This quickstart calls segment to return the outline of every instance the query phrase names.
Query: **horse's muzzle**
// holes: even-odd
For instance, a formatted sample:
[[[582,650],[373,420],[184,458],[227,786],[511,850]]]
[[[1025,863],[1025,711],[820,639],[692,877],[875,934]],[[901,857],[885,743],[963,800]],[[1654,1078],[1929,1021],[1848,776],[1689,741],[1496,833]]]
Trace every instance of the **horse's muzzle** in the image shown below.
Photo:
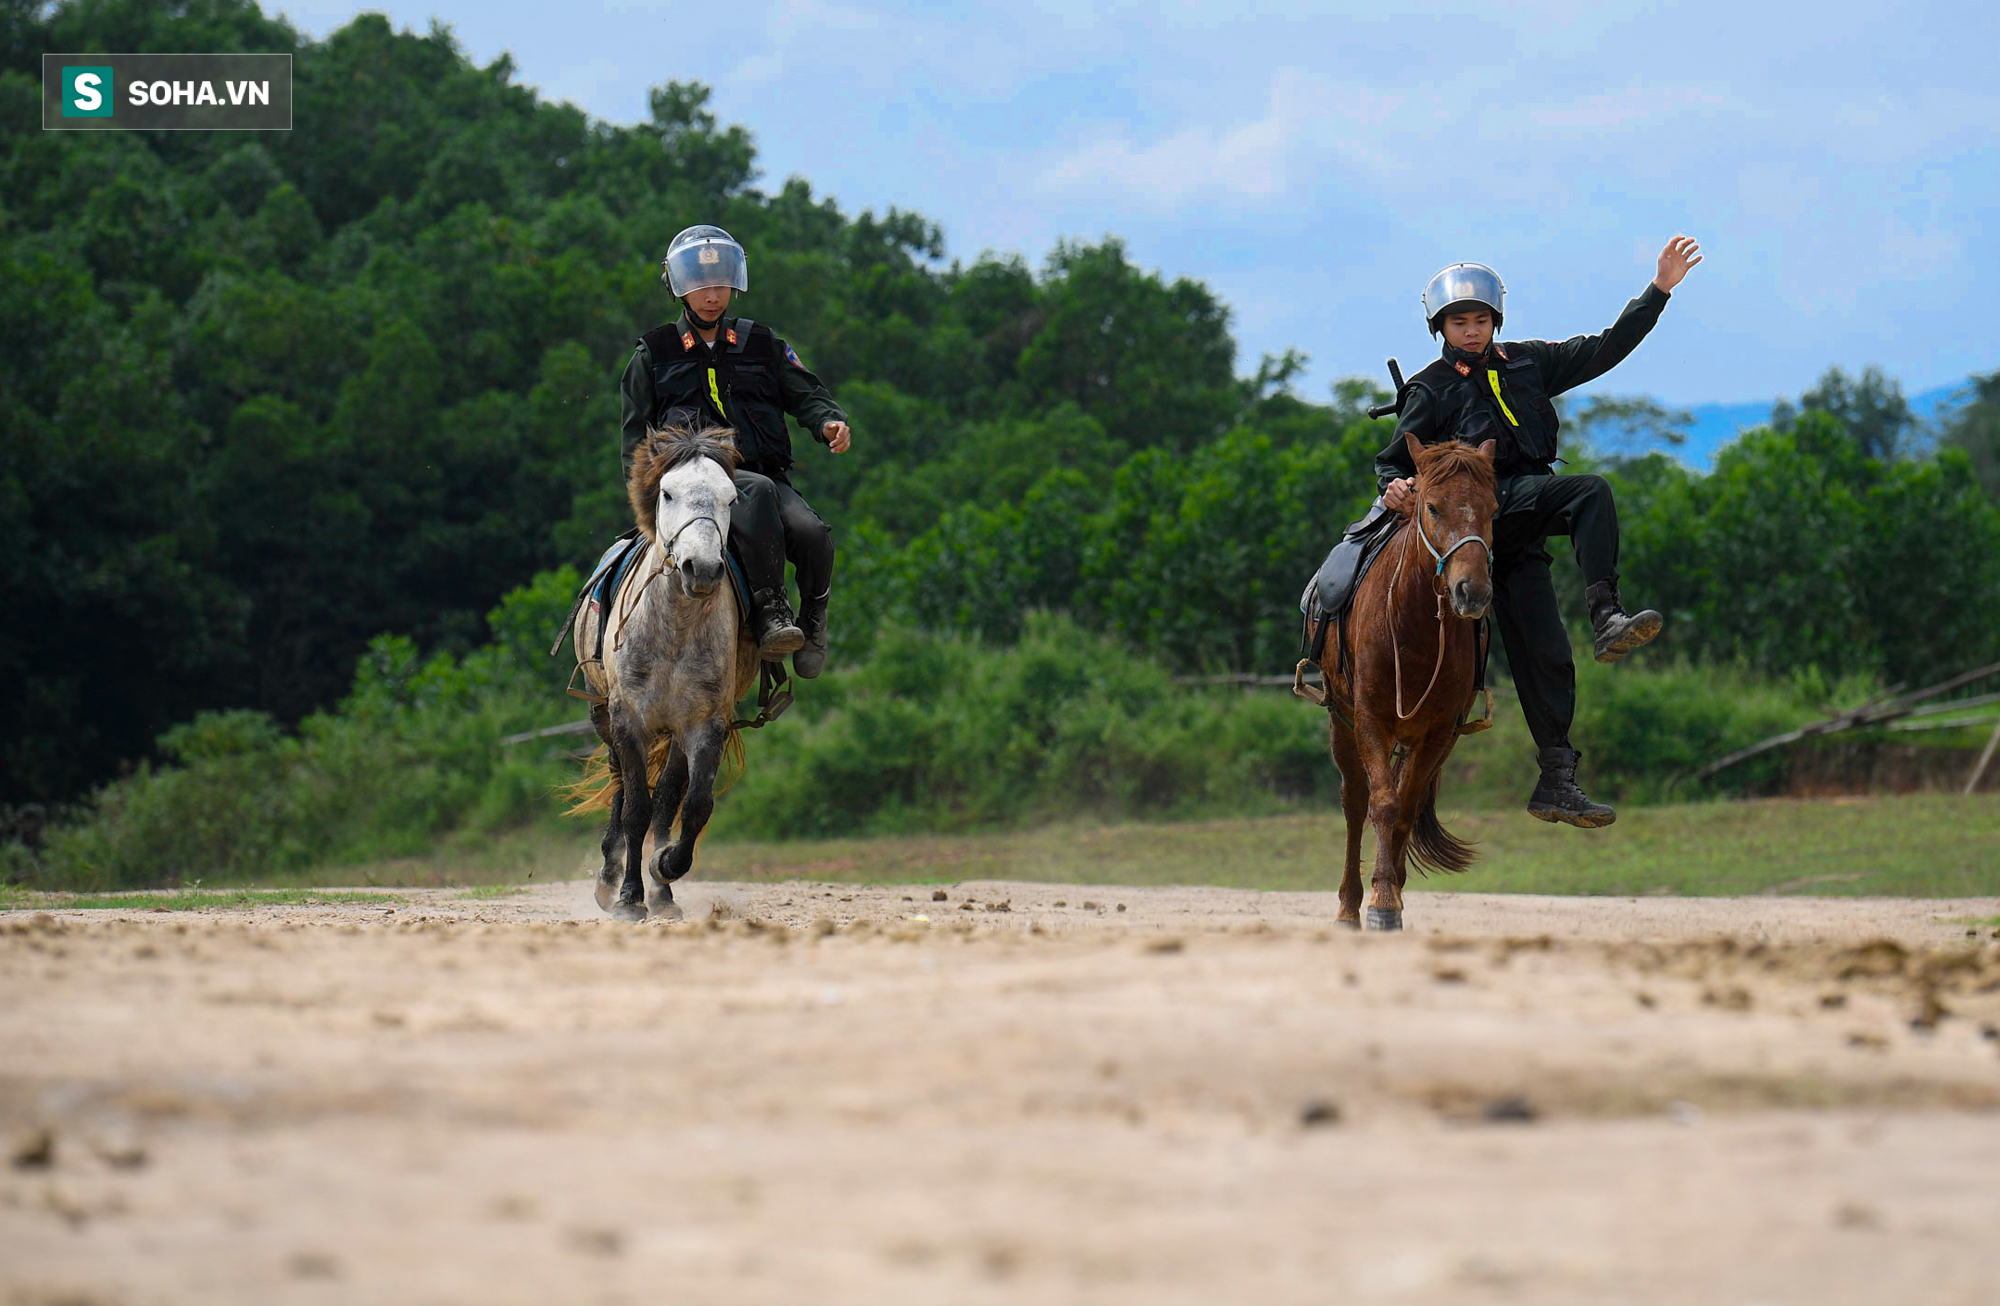
[[[716,588],[721,578],[721,566],[719,562],[700,559],[689,559],[681,562],[680,566],[683,588],[692,596],[699,597],[710,595]]]
[[[1487,615],[1491,605],[1493,591],[1490,583],[1461,578],[1450,587],[1450,598],[1452,609],[1457,616],[1470,620],[1476,620]]]

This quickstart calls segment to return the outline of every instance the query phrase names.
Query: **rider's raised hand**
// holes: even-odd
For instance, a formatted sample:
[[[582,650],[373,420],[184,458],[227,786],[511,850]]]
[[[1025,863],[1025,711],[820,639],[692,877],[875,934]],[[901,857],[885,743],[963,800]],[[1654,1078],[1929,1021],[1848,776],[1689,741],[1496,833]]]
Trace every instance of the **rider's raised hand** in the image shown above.
[[[1407,513],[1411,499],[1411,493],[1414,483],[1414,478],[1403,478],[1392,481],[1384,490],[1382,496],[1385,506],[1394,511]]]
[[[1670,293],[1685,277],[1692,267],[1702,261],[1698,245],[1693,238],[1678,235],[1667,243],[1659,257],[1657,272],[1653,284],[1664,292]]]
[[[822,435],[832,453],[839,454],[846,452],[851,445],[851,433],[848,424],[842,421],[829,421],[822,427]]]

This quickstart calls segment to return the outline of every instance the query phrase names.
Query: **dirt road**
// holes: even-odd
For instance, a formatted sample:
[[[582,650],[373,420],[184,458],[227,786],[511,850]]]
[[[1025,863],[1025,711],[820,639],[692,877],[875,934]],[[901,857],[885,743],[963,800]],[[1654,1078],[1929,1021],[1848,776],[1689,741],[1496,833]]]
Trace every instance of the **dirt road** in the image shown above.
[[[1404,936],[1331,932],[1323,895],[970,883],[945,890],[796,885],[688,885],[684,924],[613,925],[575,882],[496,901],[414,892],[406,904],[193,913],[72,913],[0,916],[0,1116],[11,1158],[0,1171],[0,1302],[1611,1300],[2000,1300],[2000,953],[1995,902],[1503,898],[1413,893]]]

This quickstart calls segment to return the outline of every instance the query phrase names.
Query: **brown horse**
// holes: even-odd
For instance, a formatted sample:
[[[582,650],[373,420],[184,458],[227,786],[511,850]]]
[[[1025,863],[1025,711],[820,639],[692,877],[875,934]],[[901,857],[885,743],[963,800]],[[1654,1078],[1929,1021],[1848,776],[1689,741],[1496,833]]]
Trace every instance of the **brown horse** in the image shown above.
[[[1418,472],[1409,515],[1357,588],[1349,612],[1317,653],[1328,708],[1330,748],[1340,774],[1347,838],[1338,922],[1360,927],[1360,853],[1364,819],[1373,823],[1378,841],[1367,920],[1371,929],[1400,930],[1407,861],[1446,873],[1468,868],[1475,850],[1443,829],[1435,811],[1440,775],[1476,690],[1479,623],[1491,604],[1490,542],[1496,506],[1495,441],[1473,446],[1453,440],[1428,447],[1406,436]]]

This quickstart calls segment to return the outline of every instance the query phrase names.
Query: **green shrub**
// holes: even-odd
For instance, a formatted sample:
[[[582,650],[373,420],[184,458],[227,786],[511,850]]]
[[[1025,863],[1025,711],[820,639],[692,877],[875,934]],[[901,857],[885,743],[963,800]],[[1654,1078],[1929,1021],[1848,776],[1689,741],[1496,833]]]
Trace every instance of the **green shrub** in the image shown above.
[[[500,748],[500,736],[565,720],[574,710],[555,688],[558,672],[545,651],[579,581],[572,570],[545,573],[507,597],[489,618],[496,640],[460,660],[441,654],[425,660],[410,639],[378,636],[358,664],[351,690],[335,711],[308,716],[294,736],[256,711],[206,713],[165,733],[158,742],[165,760],[99,790],[81,822],[55,828],[34,868],[9,872],[37,887],[95,889],[151,887],[211,879],[254,879],[310,866],[425,853],[453,833],[484,834],[557,814],[552,790],[569,776],[561,751]]]
[[[1325,751],[1323,715],[1285,695],[1174,686],[1164,669],[1056,615],[1031,614],[1019,643],[1004,650],[955,637],[896,630],[880,632],[868,663],[815,685],[773,739],[751,739],[747,771],[717,812],[716,835],[773,838],[1021,825],[1061,816],[1158,817],[1276,810],[1301,800],[1330,801],[1338,780]]]
[[[714,836],[772,839],[1016,827],[1061,819],[1167,819],[1337,808],[1339,777],[1327,753],[1325,714],[1280,690],[1176,685],[1163,667],[1057,614],[1029,613],[1012,647],[888,626],[875,632],[869,659],[812,683],[780,724],[747,737],[747,768],[716,809]],[[462,658],[422,655],[409,639],[385,635],[371,643],[338,710],[308,717],[294,735],[257,712],[207,713],[161,737],[163,761],[99,791],[82,821],[50,830],[48,848],[29,866],[17,848],[4,869],[40,888],[103,889],[265,878],[304,867],[427,854],[454,839],[479,839],[528,822],[558,820],[557,786],[574,775],[569,740],[503,749],[498,738],[576,716],[545,649],[577,583],[569,571],[540,575],[491,614],[494,642]],[[1602,668],[1579,649],[1579,714],[1574,733],[1591,793],[1626,802],[1741,791],[1768,782],[1785,763],[1780,752],[1732,769],[1705,789],[1684,780],[1712,758],[1817,716],[1822,702],[1858,700],[1869,688],[1859,681],[1829,686],[1812,672],[1781,683],[1726,668],[1638,662]],[[1533,744],[1504,685],[1494,731],[1460,742],[1443,783],[1447,808],[1515,806],[1534,780]]]
[[[1721,756],[1821,717],[1827,701],[1859,702],[1870,683],[1855,677],[1832,686],[1809,668],[1790,681],[1770,680],[1727,665],[1676,663],[1661,666],[1596,664],[1587,645],[1578,649],[1578,712],[1572,739],[1587,755],[1583,777],[1607,798],[1644,802],[1697,798],[1705,793],[1742,794],[1781,776],[1787,755],[1781,748],[1740,763],[1697,785],[1693,773]]]

